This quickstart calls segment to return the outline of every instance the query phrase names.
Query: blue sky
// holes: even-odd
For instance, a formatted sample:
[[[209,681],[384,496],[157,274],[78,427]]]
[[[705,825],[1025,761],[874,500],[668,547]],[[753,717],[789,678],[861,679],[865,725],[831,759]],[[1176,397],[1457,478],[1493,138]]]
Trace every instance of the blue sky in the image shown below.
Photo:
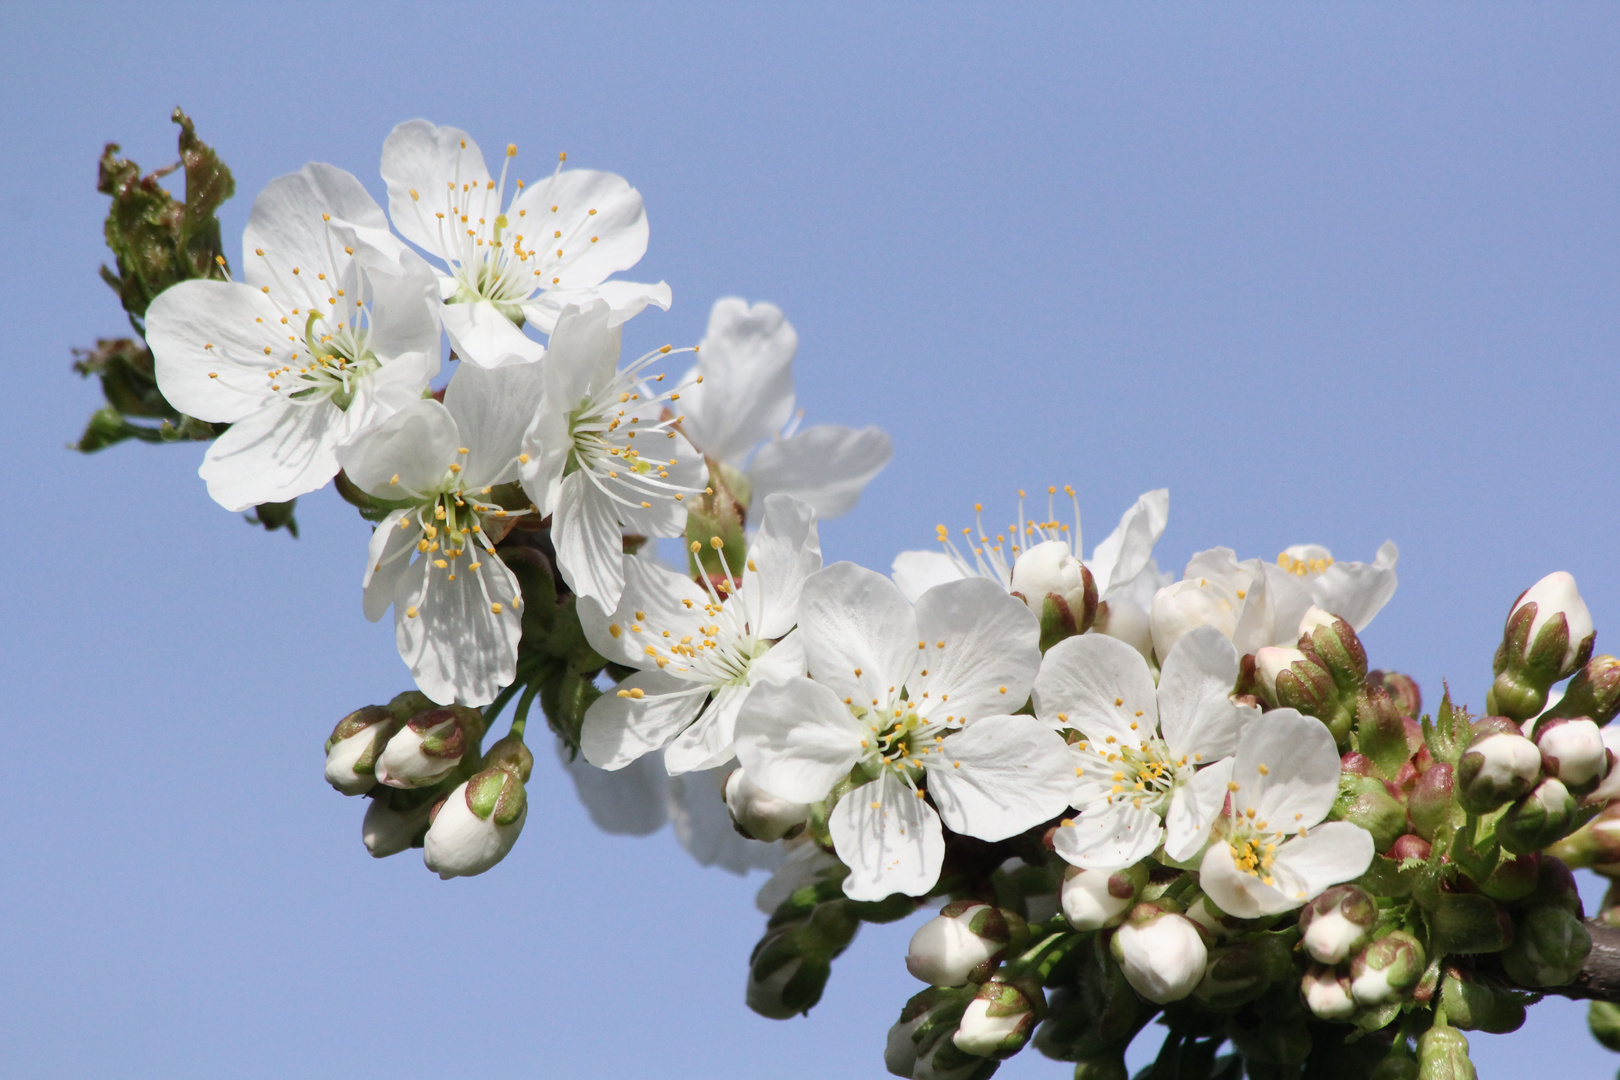
[[[321,781],[321,742],[341,713],[409,686],[386,629],[363,620],[358,591],[367,526],[328,493],[301,502],[302,540],[257,532],[211,503],[195,474],[201,448],[124,446],[87,459],[67,452],[98,396],[68,370],[69,349],[125,329],[115,297],[96,278],[105,199],[94,191],[94,161],[107,140],[148,168],[173,160],[172,106],[182,103],[235,171],[239,193],[221,215],[233,255],[254,192],[311,159],[349,168],[381,197],[375,165],[390,127],[416,115],[466,128],[488,148],[514,141],[534,174],[565,149],[571,163],[621,172],[645,194],[653,240],[634,278],[671,282],[676,306],[634,320],[626,346],[695,342],[718,295],[778,302],[801,333],[797,386],[809,421],[885,425],[897,454],[854,513],[821,529],[826,553],[876,566],[969,520],[973,501],[1009,514],[1016,488],[1074,484],[1094,543],[1142,490],[1171,488],[1165,567],[1218,543],[1264,558],[1305,540],[1366,560],[1386,537],[1402,545],[1400,592],[1364,636],[1374,664],[1413,673],[1433,703],[1443,680],[1479,707],[1506,608],[1520,590],[1554,568],[1577,575],[1607,650],[1620,599],[1615,563],[1620,249],[1620,10],[1601,5],[959,6],[280,5],[10,5],[0,15],[0,126],[13,163],[0,178],[7,401],[0,452],[21,470],[10,504],[12,571],[0,579],[0,670],[11,777],[0,898],[0,1059],[14,1076],[312,1077],[482,1069],[596,1077],[880,1075],[882,1035],[914,985],[900,962],[909,925],[863,930],[809,1019],[769,1023],[742,1007],[743,965],[762,924],[748,882],[692,865],[669,837],[605,838],[588,823],[561,773],[542,758],[524,838],[503,866],[479,879],[439,883],[410,854],[375,864],[357,843],[360,808]],[[1584,1007],[1551,1001],[1518,1037],[1475,1039],[1482,1076],[1505,1077],[1555,1057],[1570,1075],[1601,1075],[1617,1063],[1584,1033]],[[1063,1077],[1066,1067],[1026,1053],[1000,1075]]]

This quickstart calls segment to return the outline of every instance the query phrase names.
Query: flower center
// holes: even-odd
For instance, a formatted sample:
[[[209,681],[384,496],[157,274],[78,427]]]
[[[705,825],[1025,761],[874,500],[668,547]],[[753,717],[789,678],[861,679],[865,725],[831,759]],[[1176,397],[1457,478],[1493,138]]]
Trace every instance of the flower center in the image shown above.
[[[1249,810],[1242,815],[1228,820],[1225,838],[1229,846],[1234,864],[1239,870],[1269,886],[1276,885],[1271,872],[1278,846],[1286,837],[1284,833],[1268,831],[1268,822],[1255,820],[1253,811]]]
[[[1023,508],[1024,490],[1019,490],[1019,522],[1009,524],[1003,534],[999,532],[992,538],[982,525],[983,503],[975,503],[975,525],[961,529],[967,551],[957,547],[944,524],[936,525],[936,537],[959,573],[966,577],[983,577],[997,582],[1011,591],[1012,568],[1018,557],[1026,548],[1051,540],[1062,540],[1070,545],[1071,554],[1079,551],[1081,534],[1078,502],[1072,486],[1065,485],[1064,492],[1070,497],[1074,510],[1074,526],[1071,534],[1070,526],[1055,519],[1053,502],[1058,488],[1048,487],[1048,513],[1046,522],[1025,519]]]
[[[676,350],[666,344],[616,372],[613,379],[584,398],[568,418],[573,446],[564,470],[565,476],[581,471],[613,501],[627,507],[651,508],[651,498],[672,498],[678,502],[702,490],[670,482],[669,468],[677,464],[678,458],[660,456],[668,453],[667,442],[679,438],[677,429],[683,417],[671,415],[665,404],[679,400],[679,391],[654,392],[651,385],[664,381],[664,373],[648,379],[642,375],[648,365]]]
[[[1112,803],[1128,802],[1139,808],[1148,808],[1162,816],[1168,808],[1170,797],[1176,786],[1189,780],[1196,768],[1186,757],[1174,758],[1163,739],[1155,734],[1133,746],[1109,736],[1101,743],[1081,741],[1076,747],[1090,759],[1082,768],[1081,775],[1103,776],[1112,784],[1106,797]]]

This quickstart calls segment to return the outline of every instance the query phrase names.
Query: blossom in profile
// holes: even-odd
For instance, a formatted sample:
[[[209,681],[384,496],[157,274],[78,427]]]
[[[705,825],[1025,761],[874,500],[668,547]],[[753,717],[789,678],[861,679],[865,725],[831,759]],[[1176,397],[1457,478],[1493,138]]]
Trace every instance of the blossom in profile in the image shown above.
[[[592,170],[563,170],[561,159],[551,177],[528,187],[515,177],[510,201],[506,181],[517,147],[508,145],[498,180],[490,176],[478,145],[463,131],[418,119],[399,124],[384,142],[381,171],[389,193],[389,214],[400,234],[444,264],[437,283],[445,329],[458,355],[484,367],[538,360],[545,349],[521,330],[526,323],[549,335],[566,305],[602,300],[609,309],[611,326],[631,317],[651,303],[667,310],[671,300],[669,287],[608,280],[611,274],[634,266],[646,251],[649,232],[641,197],[621,176]]]
[[[419,397],[439,366],[439,328],[432,270],[389,232],[383,212],[353,175],[329,165],[312,163],[267,185],[255,200],[244,236],[243,281],[194,280],[180,282],[155,298],[147,312],[146,331],[159,387],[167,401],[190,417],[231,426],[210,445],[199,471],[215,501],[233,511],[295,498],[324,486],[338,472],[337,447]]]

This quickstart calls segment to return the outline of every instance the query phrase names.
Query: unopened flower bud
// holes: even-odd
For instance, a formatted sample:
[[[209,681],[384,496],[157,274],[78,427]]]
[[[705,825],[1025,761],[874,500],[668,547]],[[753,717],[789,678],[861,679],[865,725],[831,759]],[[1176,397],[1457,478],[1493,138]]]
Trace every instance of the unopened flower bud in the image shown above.
[[[1592,947],[1590,936],[1580,919],[1566,908],[1556,904],[1537,904],[1520,915],[1513,943],[1500,954],[1503,967],[1511,978],[1523,985],[1534,987],[1562,986],[1573,980],[1580,971]]]
[[[1256,681],[1261,694],[1268,703],[1276,704],[1277,700],[1277,680],[1279,675],[1290,670],[1295,662],[1306,662],[1306,655],[1300,650],[1288,647],[1265,646],[1254,653]]]
[[[533,767],[533,755],[519,735],[510,734],[496,742],[486,752],[481,763],[483,768],[500,768],[512,773],[521,781],[525,783],[530,779]]]
[[[1609,877],[1620,875],[1620,803],[1610,803],[1597,817],[1550,847],[1547,852],[1575,868],[1592,868]]]
[[[1375,1064],[1371,1072],[1367,1074],[1367,1080],[1419,1080],[1420,1068],[1418,1061],[1402,1048],[1395,1050]]]
[[[1113,1053],[1085,1056],[1076,1061],[1074,1080],[1129,1080],[1130,1072],[1122,1054]]]
[[[1350,966],[1351,992],[1358,1005],[1367,1008],[1375,1008],[1399,1000],[1415,987],[1422,975],[1426,961],[1423,947],[1412,934],[1396,929],[1373,942],[1356,955]]]
[[[940,915],[922,925],[912,936],[905,965],[914,977],[936,986],[959,986],[969,981],[982,982],[994,971],[1007,951],[1021,947],[1028,934],[1024,920],[1015,914],[977,901],[954,901],[942,907]]]
[[[912,1074],[913,1080],[987,1080],[999,1066],[999,1060],[970,1054],[960,1049],[951,1038],[940,1038],[920,1055]]]
[[[1188,578],[1161,589],[1155,594],[1150,611],[1151,629],[1155,652],[1162,662],[1183,635],[1198,626],[1213,625],[1230,638],[1237,628],[1237,609],[1235,600],[1224,587],[1206,579]]]
[[[476,710],[454,705],[414,715],[391,739],[376,761],[376,774],[379,781],[392,787],[411,788],[430,786],[449,776],[482,734],[482,717]]]
[[[1302,908],[1299,923],[1304,947],[1319,964],[1338,965],[1362,946],[1377,920],[1377,902],[1373,896],[1355,885],[1341,884],[1328,889]]]
[[[1419,1080],[1476,1080],[1477,1074],[1469,1059],[1468,1039],[1459,1031],[1449,1026],[1435,1026],[1418,1038]]]
[[[1411,754],[1407,736],[1407,725],[1394,700],[1383,687],[1370,685],[1363,688],[1356,700],[1356,727],[1360,751],[1377,764],[1384,777],[1393,777]]]
[[[954,1024],[964,1008],[966,997],[965,992],[944,990],[937,987],[928,987],[912,997],[903,1007],[899,1018],[889,1031],[884,1054],[885,1066],[891,1074],[909,1079],[913,1074],[922,1042],[934,1042],[932,1027],[939,1024]]]
[[[1341,692],[1353,693],[1362,687],[1368,670],[1365,650],[1353,628],[1343,618],[1331,618],[1326,622],[1319,621],[1317,625],[1301,636],[1299,647],[1330,675],[1335,685]]]
[[[1536,851],[1517,855],[1503,854],[1490,874],[1485,880],[1478,883],[1481,892],[1495,900],[1503,902],[1512,902],[1525,898],[1536,890],[1540,874],[1540,855]]]
[[[1465,809],[1476,814],[1486,813],[1527,794],[1534,788],[1541,774],[1541,753],[1534,743],[1522,736],[1502,733],[1486,733],[1475,737],[1464,753],[1456,769],[1457,799]]]
[[[1587,717],[1600,726],[1608,724],[1620,711],[1620,659],[1609,655],[1592,657],[1570,680],[1561,699],[1546,711],[1546,716],[1561,717]]]
[[[805,1013],[820,1000],[831,969],[829,960],[799,951],[799,939],[789,932],[762,940],[751,964],[745,992],[745,1004],[761,1016],[772,1019],[785,1019]]]
[[[1518,1029],[1525,1021],[1525,1007],[1521,1000],[1511,992],[1484,982],[1465,972],[1449,967],[1442,980],[1440,998],[1448,1023],[1462,1030],[1479,1030],[1494,1034],[1505,1034]]]
[[[1274,983],[1293,974],[1292,950],[1280,935],[1265,935],[1245,942],[1209,949],[1204,975],[1193,992],[1198,1000],[1215,1009],[1231,1009],[1257,999]]]
[[[1146,868],[1140,865],[1119,871],[1090,870],[1072,866],[1066,868],[1060,895],[1060,900],[1064,916],[1077,931],[1097,930],[1117,925],[1123,921],[1134,906],[1147,877]]]
[[[1091,572],[1073,554],[1067,540],[1049,540],[1035,545],[1018,556],[1011,573],[1011,590],[1023,599],[1041,622],[1041,646],[1043,650],[1060,640],[1089,630],[1095,617],[1098,603],[1097,588]]]
[[[737,830],[744,835],[759,841],[772,842],[802,830],[808,816],[808,806],[791,802],[772,794],[757,786],[740,767],[733,770],[726,780],[724,798]]]
[[[1355,714],[1355,691],[1341,692],[1331,674],[1315,654],[1295,649],[1275,649],[1267,647],[1256,653],[1256,688],[1269,704],[1292,708],[1321,720],[1327,725],[1342,749],[1347,745]]]
[[[1589,1007],[1588,1022],[1589,1029],[1596,1040],[1610,1051],[1620,1053],[1620,1004],[1600,1001],[1592,1001]]]
[[[375,788],[362,824],[362,839],[370,854],[376,858],[387,857],[421,844],[429,823],[433,800],[429,793],[408,792],[389,788]]]
[[[1453,794],[1455,783],[1455,774],[1452,766],[1443,762],[1436,762],[1420,775],[1408,795],[1407,810],[1413,829],[1417,834],[1432,842],[1440,830],[1450,823],[1453,809]]]
[[[964,1011],[953,1039],[957,1047],[967,1053],[983,1057],[1006,1058],[1022,1049],[1028,1042],[1036,1025],[1045,1014],[1045,998],[1038,981],[1029,979],[1003,980],[999,975],[980,985],[976,995]]]
[[[1388,851],[1389,857],[1399,863],[1409,859],[1427,860],[1433,851],[1430,842],[1415,834],[1405,834],[1397,839]]]
[[[1367,673],[1366,683],[1368,687],[1381,687],[1388,693],[1402,717],[1414,719],[1421,714],[1422,696],[1418,684],[1410,677],[1397,672],[1390,672],[1374,669]]]
[[[1460,953],[1475,954],[1496,952],[1506,947],[1513,939],[1513,922],[1505,907],[1485,896],[1475,893],[1442,893],[1437,896],[1428,914],[1431,946],[1440,954]]]
[[[1157,905],[1143,903],[1136,906],[1127,922],[1116,931],[1110,947],[1131,986],[1143,997],[1159,1005],[1179,1000],[1191,993],[1203,976],[1207,960],[1207,950],[1196,925],[1182,915],[1165,911]]]
[[[1321,964],[1313,964],[1307,971],[1301,982],[1301,992],[1307,1006],[1315,1016],[1322,1020],[1340,1022],[1348,1020],[1356,1013],[1358,1006],[1352,995],[1349,976],[1333,967]]]
[[[1611,764],[1611,751],[1605,746],[1601,730],[1591,718],[1545,718],[1536,724],[1532,738],[1541,751],[1544,775],[1558,778],[1575,796],[1582,796],[1596,789],[1609,772]]]
[[[1407,810],[1390,795],[1383,781],[1369,777],[1347,776],[1342,778],[1340,790],[1329,816],[1333,820],[1347,821],[1364,829],[1373,836],[1375,850],[1385,850],[1405,831],[1407,823]]]
[[[375,766],[378,753],[394,731],[395,715],[384,706],[366,706],[344,717],[335,727],[326,744],[325,778],[334,788],[346,795],[360,795],[371,789],[376,783]]]
[[[1538,714],[1545,705],[1548,688],[1586,663],[1595,638],[1591,617],[1571,575],[1558,571],[1542,579],[1520,596],[1509,613],[1503,641],[1492,664],[1497,676],[1486,702],[1489,710],[1522,722]]]
[[[479,773],[453,790],[433,819],[425,839],[424,859],[428,868],[438,873],[442,879],[481,874],[501,861],[516,843],[526,818],[527,807],[524,786],[514,773],[500,768],[491,768]]]
[[[1574,831],[1579,807],[1577,801],[1560,780],[1550,777],[1541,781],[1530,794],[1514,802],[1496,824],[1496,837],[1503,850],[1514,853],[1526,853],[1544,848]]]
[[[1116,595],[1111,599],[1099,602],[1092,630],[1121,640],[1132,646],[1147,659],[1151,659],[1153,648],[1151,621],[1148,611],[1129,597],[1122,595]]]

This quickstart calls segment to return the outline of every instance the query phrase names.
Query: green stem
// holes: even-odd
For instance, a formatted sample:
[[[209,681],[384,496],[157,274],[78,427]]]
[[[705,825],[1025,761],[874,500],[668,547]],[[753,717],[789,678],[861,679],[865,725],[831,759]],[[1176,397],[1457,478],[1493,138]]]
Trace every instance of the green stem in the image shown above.
[[[510,734],[522,739],[525,729],[527,716],[534,700],[540,689],[540,684],[538,680],[529,684],[518,704],[510,729]]]

